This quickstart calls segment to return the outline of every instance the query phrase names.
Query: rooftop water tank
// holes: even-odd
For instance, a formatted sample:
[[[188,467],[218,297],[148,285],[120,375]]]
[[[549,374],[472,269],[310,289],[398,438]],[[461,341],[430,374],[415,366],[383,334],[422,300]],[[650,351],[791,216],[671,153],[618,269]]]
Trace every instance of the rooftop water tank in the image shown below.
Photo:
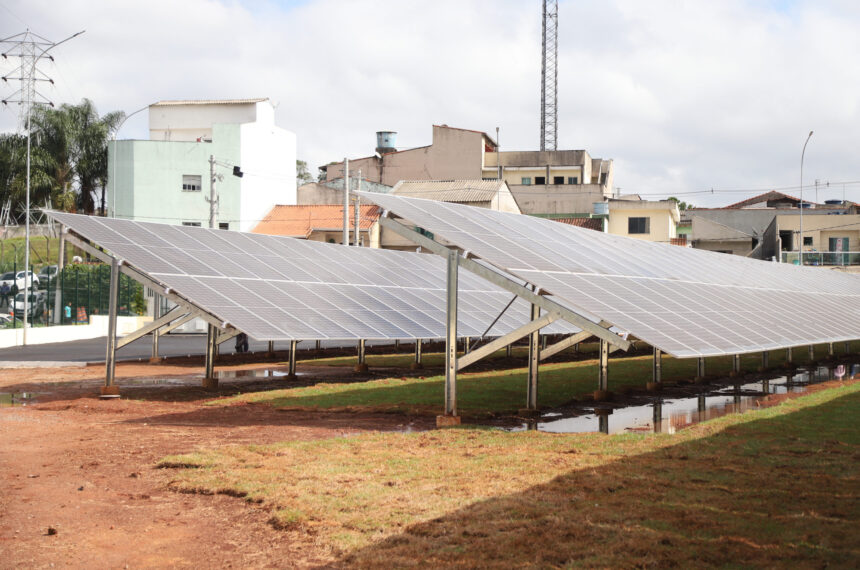
[[[825,200],[825,204],[830,205],[842,205],[845,203],[841,200],[837,199],[832,199],[828,200]]]
[[[396,138],[397,132],[389,131],[379,131],[376,133],[377,141],[376,152],[380,154],[390,153],[396,151]]]
[[[594,213],[596,215],[608,215],[609,213],[608,202],[597,202],[593,203]]]

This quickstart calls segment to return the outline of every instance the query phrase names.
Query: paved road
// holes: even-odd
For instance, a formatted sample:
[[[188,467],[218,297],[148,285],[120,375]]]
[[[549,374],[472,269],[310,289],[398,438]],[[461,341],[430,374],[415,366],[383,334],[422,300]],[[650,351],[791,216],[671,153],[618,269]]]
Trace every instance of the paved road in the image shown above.
[[[0,361],[31,361],[104,362],[106,352],[106,336],[98,338],[56,343],[28,345],[0,349]],[[183,334],[162,335],[159,342],[159,352],[161,356],[205,355],[206,334]],[[145,337],[117,350],[117,360],[127,360],[148,359],[151,354],[151,337]],[[265,352],[268,348],[268,343],[249,340],[249,349],[253,352]],[[323,347],[327,348],[355,346],[355,342],[323,341]],[[234,343],[231,339],[221,346],[221,354],[234,352]],[[289,350],[289,342],[275,342],[275,351]],[[299,342],[298,350],[315,348],[315,342]],[[390,344],[385,342],[367,342],[368,346],[383,344]]]

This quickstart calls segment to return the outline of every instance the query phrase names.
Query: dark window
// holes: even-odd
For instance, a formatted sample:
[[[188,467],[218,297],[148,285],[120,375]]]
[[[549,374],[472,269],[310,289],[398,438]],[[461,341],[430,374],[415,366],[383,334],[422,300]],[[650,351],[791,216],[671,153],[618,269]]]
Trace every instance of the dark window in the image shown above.
[[[553,184],[560,185],[564,184],[564,176],[557,176],[553,177]]]
[[[600,178],[600,183],[601,185],[605,185],[607,180],[607,173],[601,173]]]
[[[575,185],[579,183],[578,178],[579,177],[568,177],[568,184],[570,184]]]
[[[813,238],[810,236],[804,236],[803,239],[803,245],[806,246],[812,246],[813,244]]]
[[[546,178],[541,176],[535,178],[535,184],[538,185],[545,185],[546,183]]]
[[[199,175],[182,175],[182,191],[201,191],[202,187],[202,177]]]
[[[182,222],[183,227],[184,226],[193,227],[199,227],[201,226],[201,222]]]
[[[219,229],[225,230],[229,230],[229,223],[219,223]]]
[[[650,234],[650,217],[632,217],[628,219],[628,234]]]
[[[522,177],[521,182],[522,185],[531,185],[532,181],[531,177]]]

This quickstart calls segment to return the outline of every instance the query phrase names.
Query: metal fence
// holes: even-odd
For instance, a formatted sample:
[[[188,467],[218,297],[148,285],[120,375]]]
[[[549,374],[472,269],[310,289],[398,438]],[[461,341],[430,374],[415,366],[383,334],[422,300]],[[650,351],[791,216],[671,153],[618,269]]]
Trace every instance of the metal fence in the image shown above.
[[[841,266],[860,265],[860,251],[836,252],[824,252],[806,251],[802,253],[803,265],[814,266]],[[781,257],[782,263],[791,263],[799,266],[799,252],[793,252],[783,251]]]
[[[59,274],[52,277],[39,276],[39,285],[30,288],[34,299],[30,306],[28,318],[33,326],[43,326],[88,324],[91,315],[108,314],[109,310],[110,266],[104,264],[76,263],[66,266]],[[122,273],[119,277],[118,306],[118,315],[125,316],[142,314],[146,306],[141,285]],[[0,312],[11,317],[6,328],[22,327],[22,305],[13,311],[13,301],[16,296],[10,293],[6,298],[0,298]],[[38,276],[37,269],[31,268],[33,275]],[[13,270],[16,274],[19,268],[15,266]]]

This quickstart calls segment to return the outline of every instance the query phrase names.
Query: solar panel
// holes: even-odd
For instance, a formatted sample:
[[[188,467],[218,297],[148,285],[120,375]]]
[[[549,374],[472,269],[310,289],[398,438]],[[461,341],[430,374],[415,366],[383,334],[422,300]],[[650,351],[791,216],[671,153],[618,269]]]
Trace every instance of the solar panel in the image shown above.
[[[443,338],[445,334],[446,262],[434,255],[351,247],[282,237],[48,212],[52,218],[200,308],[258,340],[366,340]],[[460,336],[481,336],[511,299],[511,294],[473,275],[460,272],[458,326]],[[518,299],[493,328],[493,334],[504,334],[529,321],[529,304]],[[580,329],[558,320],[545,330],[550,333],[575,333]]]
[[[362,193],[365,197],[399,216],[503,270],[557,296],[566,305],[580,312],[606,321],[664,351],[680,358],[744,353],[809,344],[860,339],[860,276],[813,268],[792,266],[606,234],[534,217],[421,199]]]

